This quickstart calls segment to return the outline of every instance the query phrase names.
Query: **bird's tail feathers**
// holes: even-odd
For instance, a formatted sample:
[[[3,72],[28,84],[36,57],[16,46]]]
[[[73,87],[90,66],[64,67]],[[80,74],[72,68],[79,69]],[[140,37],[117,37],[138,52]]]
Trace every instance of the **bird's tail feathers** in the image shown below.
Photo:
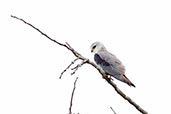
[[[124,74],[123,76],[123,81],[129,85],[130,86],[136,87]]]

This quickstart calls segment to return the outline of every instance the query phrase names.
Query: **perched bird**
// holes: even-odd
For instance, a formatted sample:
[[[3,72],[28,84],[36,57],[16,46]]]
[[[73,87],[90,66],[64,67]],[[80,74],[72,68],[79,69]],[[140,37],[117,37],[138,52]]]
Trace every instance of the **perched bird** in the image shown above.
[[[128,84],[130,86],[136,87],[135,86],[125,75],[125,68],[124,66],[118,58],[114,55],[107,51],[107,50],[104,45],[100,42],[95,42],[91,45],[90,49],[91,47],[91,53],[92,51],[95,55],[94,54],[94,59],[97,65],[101,67],[104,71],[107,74],[115,78],[116,78],[116,79]]]

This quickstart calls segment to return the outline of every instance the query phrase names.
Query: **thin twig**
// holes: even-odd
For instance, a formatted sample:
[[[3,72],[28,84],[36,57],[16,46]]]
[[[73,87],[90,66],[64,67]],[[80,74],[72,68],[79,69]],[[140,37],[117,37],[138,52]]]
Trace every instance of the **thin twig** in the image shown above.
[[[112,107],[110,107],[113,113],[116,114],[116,113]]]
[[[87,62],[89,60],[83,60],[82,62],[75,67],[70,70],[74,70],[71,74],[71,75],[75,74],[75,73],[78,69],[79,68]]]
[[[86,60],[86,63],[91,65],[98,70],[100,74],[101,74],[103,79],[104,79],[114,88],[116,92],[120,95],[132,105],[139,111],[144,114],[148,114],[147,112],[136,103],[129,97],[120,90],[116,85],[116,84],[113,83],[110,78],[109,79],[106,73],[105,75],[105,72],[101,69],[93,62],[92,62],[88,59],[84,57],[71,47],[68,43],[64,44],[61,43],[56,41],[57,40],[55,40],[51,38],[47,35],[31,24],[22,19],[15,16],[11,15],[11,17],[19,20],[30,26],[39,32],[44,36],[50,40],[60,45],[61,46],[63,46],[72,52],[75,56],[81,60]]]
[[[78,76],[75,80],[73,90],[71,96],[70,105],[69,110],[69,114],[72,114],[72,106],[73,98],[76,86],[76,83],[78,79]]]
[[[71,66],[72,65],[80,58],[77,58],[75,59],[68,65],[66,69],[65,68],[63,72],[62,71],[60,76],[59,79],[61,79],[64,72],[66,72]]]

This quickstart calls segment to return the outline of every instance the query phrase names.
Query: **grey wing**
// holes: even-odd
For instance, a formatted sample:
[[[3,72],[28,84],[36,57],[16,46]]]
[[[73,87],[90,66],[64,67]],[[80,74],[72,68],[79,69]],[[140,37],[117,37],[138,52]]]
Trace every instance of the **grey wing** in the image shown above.
[[[101,66],[104,71],[110,75],[114,76],[114,77],[118,75],[119,76],[124,74],[125,72],[125,68],[124,66],[118,58],[115,58],[117,57],[107,51],[102,51],[98,52],[95,56],[96,56],[95,59],[96,63]]]
[[[105,72],[106,73],[121,81],[126,83],[130,86],[136,87],[135,86],[125,75],[125,68],[124,66],[118,58],[112,54],[106,51],[99,51],[101,52],[96,53],[94,57],[95,61]]]

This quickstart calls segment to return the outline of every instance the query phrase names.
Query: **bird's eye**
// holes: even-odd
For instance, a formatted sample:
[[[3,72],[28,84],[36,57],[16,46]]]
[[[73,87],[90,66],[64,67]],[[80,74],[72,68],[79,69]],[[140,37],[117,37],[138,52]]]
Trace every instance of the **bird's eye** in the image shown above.
[[[96,44],[95,47],[94,45],[92,49],[95,49],[96,48]]]

